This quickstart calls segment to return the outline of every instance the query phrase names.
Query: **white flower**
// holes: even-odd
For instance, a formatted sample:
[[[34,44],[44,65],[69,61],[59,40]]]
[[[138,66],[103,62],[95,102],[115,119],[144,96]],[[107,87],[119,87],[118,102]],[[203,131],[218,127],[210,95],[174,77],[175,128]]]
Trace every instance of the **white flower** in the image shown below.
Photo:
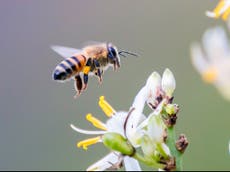
[[[172,95],[176,86],[175,79],[172,73],[169,69],[166,69],[163,74],[163,78],[156,72],[152,73],[147,80],[145,85],[141,89],[136,96],[133,103],[128,112],[123,111],[117,112],[105,101],[103,96],[100,96],[99,105],[109,118],[106,123],[104,123],[89,114],[85,118],[92,123],[96,127],[102,130],[98,131],[90,131],[81,129],[71,124],[72,129],[80,133],[91,135],[98,135],[95,137],[78,142],[77,146],[87,150],[88,146],[102,141],[104,145],[113,151],[86,169],[92,171],[100,171],[110,169],[119,168],[122,162],[124,165],[126,170],[131,171],[141,171],[138,161],[132,157],[134,157],[143,162],[147,162],[147,164],[155,165],[158,169],[164,166],[160,162],[160,158],[167,158],[171,155],[169,149],[164,142],[165,131],[166,127],[161,116],[162,110],[172,97]],[[147,119],[143,113],[145,103],[150,104],[154,111]],[[139,147],[143,149],[144,157],[141,157],[135,150]]]
[[[230,50],[229,45],[230,45],[225,32],[222,27],[214,27],[216,28],[209,29],[204,33],[202,41],[202,47],[198,43],[194,43],[191,47],[191,56],[192,62],[194,66],[201,75],[203,80],[208,83],[213,83],[220,92],[224,97],[230,100]]]
[[[92,138],[88,139],[78,142],[77,146],[79,147],[83,147],[83,149],[87,149],[88,146],[99,142],[102,142],[103,136],[107,133],[117,133],[127,139],[127,135],[130,135],[131,130],[128,130],[133,128],[128,125],[132,125],[132,123],[127,123],[126,124],[129,113],[127,112],[117,112],[105,101],[103,96],[101,96],[99,101],[99,105],[105,113],[111,119],[108,119],[106,123],[104,123],[94,117],[90,114],[87,115],[86,118],[89,121],[96,127],[102,130],[98,131],[90,131],[81,129],[77,127],[72,124],[70,125],[72,129],[80,133],[84,134],[93,135],[97,135],[97,137]],[[87,170],[92,171],[100,171],[115,167],[119,162],[121,157],[124,163],[126,170],[133,170],[140,171],[140,167],[138,161],[129,156],[121,155],[118,152],[114,151],[113,152],[109,154],[97,162],[90,166]],[[145,118],[142,113],[140,116],[141,118]],[[135,118],[135,116],[132,117]]]

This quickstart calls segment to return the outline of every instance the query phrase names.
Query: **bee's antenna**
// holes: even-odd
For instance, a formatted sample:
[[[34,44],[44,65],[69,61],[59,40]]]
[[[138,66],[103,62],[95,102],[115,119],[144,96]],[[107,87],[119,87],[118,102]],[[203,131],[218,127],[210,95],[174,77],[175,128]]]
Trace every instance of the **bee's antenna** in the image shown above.
[[[124,54],[124,53],[127,54],[137,57],[138,57],[138,54],[137,54],[130,52],[122,50],[118,52],[118,54],[124,57],[126,57]]]

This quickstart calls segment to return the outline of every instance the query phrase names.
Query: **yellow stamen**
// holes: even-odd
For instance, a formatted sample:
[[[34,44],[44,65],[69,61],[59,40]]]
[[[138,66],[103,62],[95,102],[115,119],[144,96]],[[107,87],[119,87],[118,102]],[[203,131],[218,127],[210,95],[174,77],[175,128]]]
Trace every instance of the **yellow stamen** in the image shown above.
[[[230,6],[229,9],[228,7],[222,16],[222,18],[225,22],[227,20],[230,14]]]
[[[77,143],[77,147],[81,147],[82,146],[84,150],[87,150],[87,147],[90,145],[95,144],[101,140],[101,137],[99,136],[97,137],[96,137],[84,140]]]
[[[99,120],[96,118],[92,116],[93,115],[89,113],[89,114],[86,115],[86,119],[90,122],[96,127],[103,130],[107,130],[107,129],[104,123],[103,123]]]
[[[213,11],[215,13],[215,17],[218,18],[220,15],[220,13],[219,13],[222,8],[223,8],[225,4],[225,0],[220,0],[216,7]]]
[[[104,96],[101,96],[99,100],[99,105],[105,114],[109,117],[110,117],[117,112],[112,108],[112,107],[104,98]]]
[[[209,68],[202,73],[202,77],[204,81],[208,83],[212,83],[216,80],[217,76],[217,72],[216,68],[212,67]]]

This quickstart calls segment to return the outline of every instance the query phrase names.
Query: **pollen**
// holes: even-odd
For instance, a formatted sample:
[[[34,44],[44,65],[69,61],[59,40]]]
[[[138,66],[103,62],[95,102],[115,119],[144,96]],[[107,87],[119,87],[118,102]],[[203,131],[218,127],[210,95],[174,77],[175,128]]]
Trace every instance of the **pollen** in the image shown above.
[[[101,96],[99,100],[99,105],[104,113],[109,117],[110,117],[117,112],[112,108],[112,107],[104,98],[104,96]]]
[[[216,68],[212,67],[209,68],[202,73],[202,77],[204,81],[208,83],[212,83],[216,80],[217,76],[217,72]]]
[[[90,70],[90,67],[89,66],[85,66],[83,70],[84,75],[85,74],[88,74]]]
[[[107,130],[107,129],[104,123],[99,120],[96,118],[92,116],[92,113],[91,115],[90,113],[86,115],[86,119],[90,122],[96,127],[103,130]]]
[[[101,137],[99,136],[97,137],[96,137],[84,140],[77,143],[77,147],[81,147],[85,150],[89,149],[88,148],[88,146],[98,143],[101,139]]]

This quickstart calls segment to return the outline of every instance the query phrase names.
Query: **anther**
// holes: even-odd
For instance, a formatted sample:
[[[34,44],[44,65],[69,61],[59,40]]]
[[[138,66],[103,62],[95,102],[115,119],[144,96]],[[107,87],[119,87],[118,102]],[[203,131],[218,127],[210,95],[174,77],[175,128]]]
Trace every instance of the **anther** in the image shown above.
[[[96,137],[84,140],[77,143],[77,147],[83,147],[84,151],[85,150],[89,149],[87,147],[90,145],[98,143],[101,139],[101,137],[99,136],[97,137]]]
[[[223,13],[222,18],[225,22],[228,18],[230,14],[230,8],[229,8]]]
[[[110,117],[117,112],[112,108],[112,107],[104,98],[104,96],[101,96],[99,100],[99,105],[105,114],[109,117]]]
[[[217,70],[213,67],[211,67],[209,68],[202,73],[202,77],[204,81],[208,83],[212,83],[216,80],[217,76]]]
[[[222,0],[217,4],[216,8],[212,11],[215,13],[215,18],[218,18],[220,16],[220,12],[223,7],[224,7],[225,3],[225,2],[226,1]]]
[[[91,115],[90,113],[86,115],[86,119],[90,122],[96,127],[103,130],[107,130],[107,129],[104,123],[99,120],[96,118],[92,116],[92,113]]]

